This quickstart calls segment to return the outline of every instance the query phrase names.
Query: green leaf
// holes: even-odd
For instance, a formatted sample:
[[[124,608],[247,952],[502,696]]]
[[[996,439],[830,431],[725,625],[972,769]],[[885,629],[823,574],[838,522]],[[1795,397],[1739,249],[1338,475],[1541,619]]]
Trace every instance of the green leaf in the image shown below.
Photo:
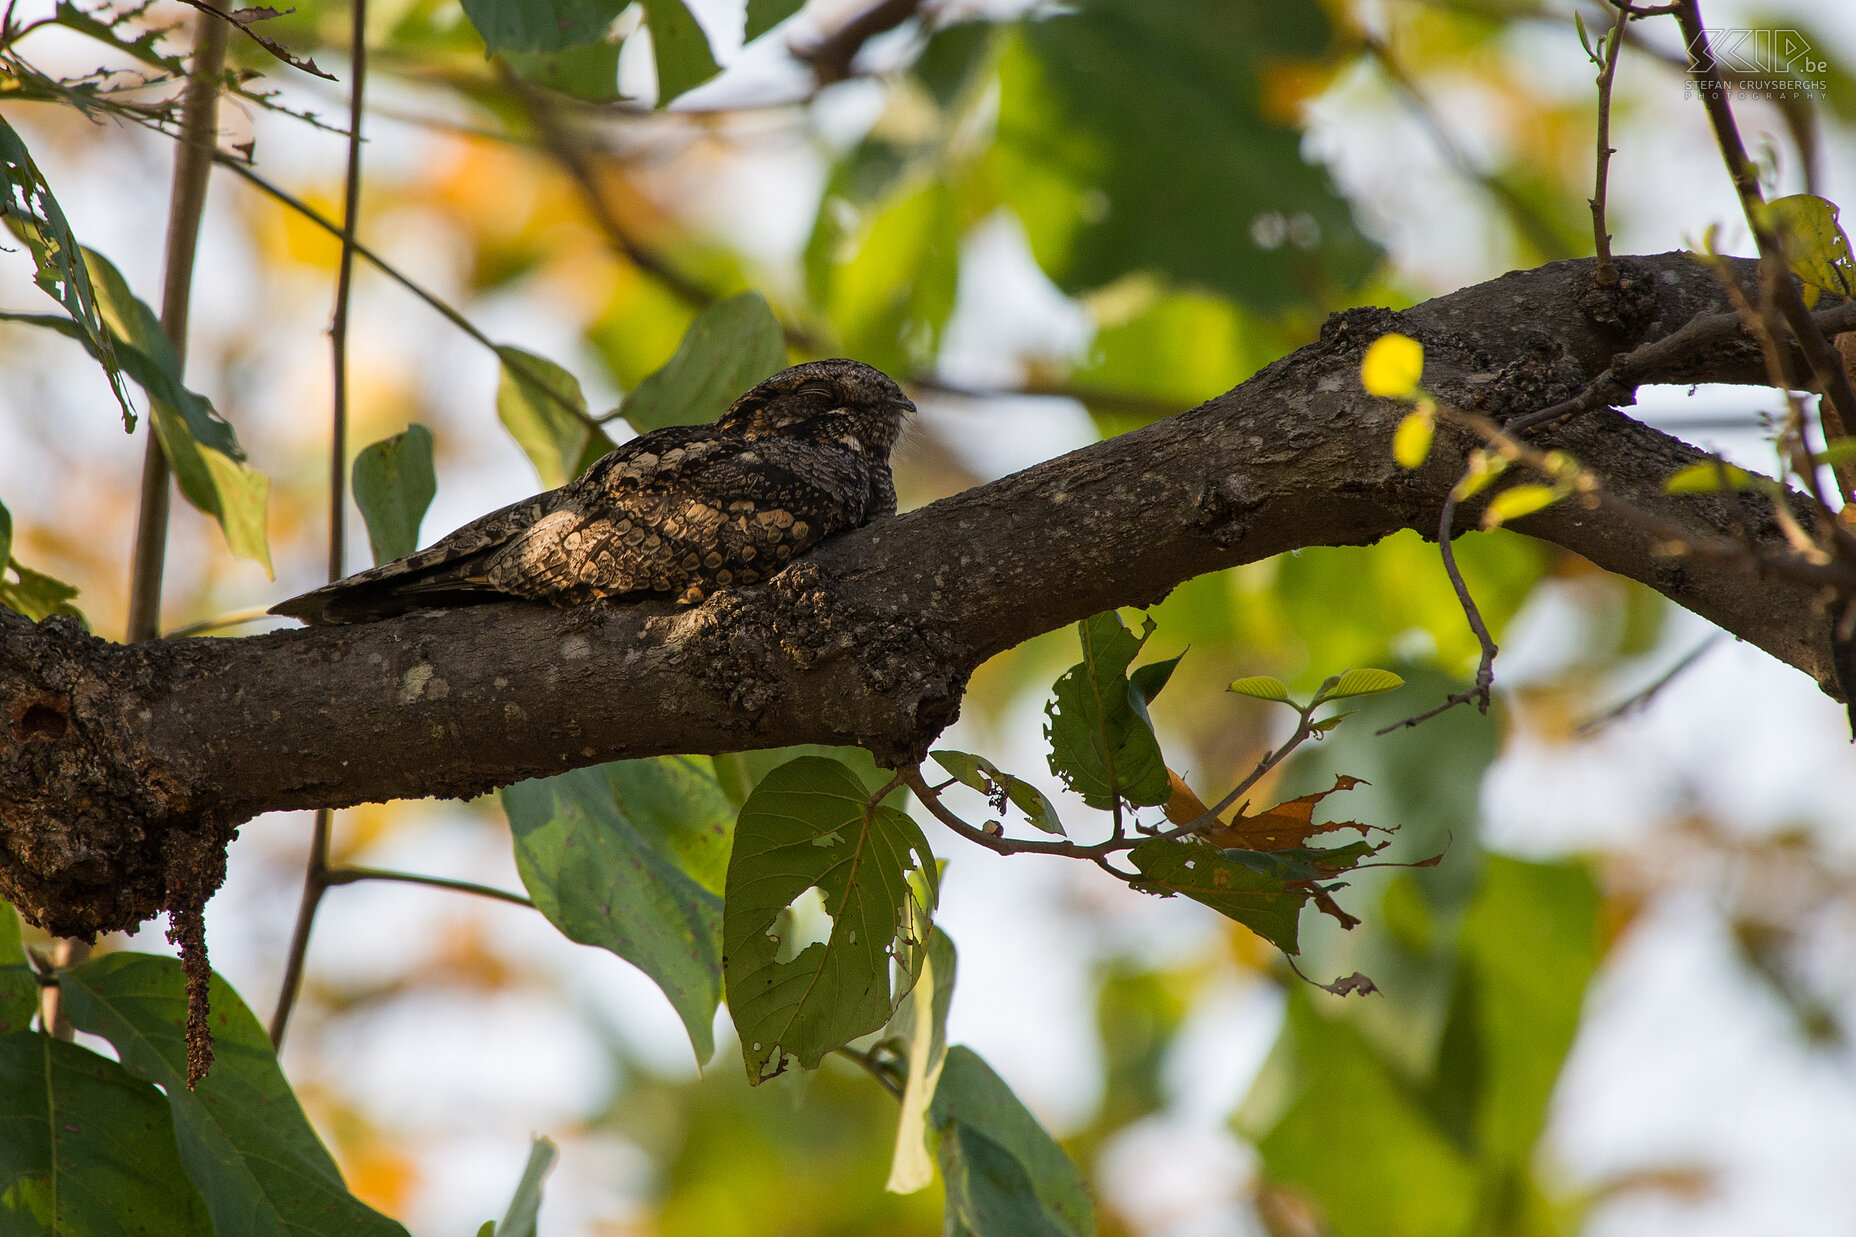
[[[1467,1078],[1463,1107],[1474,1113],[1474,1135],[1484,1161],[1524,1168],[1545,1126],[1550,1097],[1578,1028],[1584,996],[1599,962],[1600,895],[1589,870],[1581,863],[1534,863],[1493,855],[1464,920],[1460,942],[1469,982],[1457,985],[1449,1018],[1473,1039],[1476,1068]]]
[[[35,973],[28,962],[22,940],[19,916],[10,904],[0,900],[0,1032],[21,1031],[28,1029],[39,1008],[40,992]]]
[[[1555,488],[1540,484],[1530,483],[1510,487],[1490,499],[1483,513],[1482,524],[1486,530],[1498,527],[1507,522],[1539,511],[1550,505],[1563,495]]]
[[[554,489],[577,477],[591,462],[612,449],[612,441],[589,421],[580,384],[572,374],[544,358],[504,344],[496,349],[503,362],[496,400],[499,419],[531,461],[545,489]]]
[[[855,151],[829,185],[806,250],[807,291],[835,327],[844,350],[892,371],[929,364],[955,305],[963,213],[953,187],[927,163],[864,202],[857,199],[869,189],[849,182],[860,176],[876,179],[883,165],[865,166]],[[889,149],[881,141],[865,146],[880,152]]]
[[[716,420],[744,391],[787,366],[787,353],[779,324],[761,294],[749,291],[709,305],[692,322],[669,361],[642,380],[623,402],[620,413],[639,434],[668,425],[696,424]]]
[[[1240,923],[1289,954],[1299,953],[1297,932],[1300,910],[1311,894],[1305,889],[1287,889],[1284,876],[1277,872],[1262,872],[1233,860],[1215,848],[1197,842],[1152,838],[1129,851],[1129,859],[1143,876],[1135,887],[1164,896],[1180,893]]]
[[[1325,693],[1325,699],[1331,700],[1357,696],[1377,694],[1397,689],[1405,684],[1403,678],[1391,671],[1369,668],[1348,669],[1333,687]]]
[[[1052,772],[1091,806],[1107,811],[1118,797],[1135,807],[1164,804],[1171,795],[1171,786],[1158,741],[1142,707],[1134,708],[1135,695],[1125,672],[1154,629],[1149,619],[1138,636],[1128,630],[1115,612],[1109,611],[1089,617],[1077,625],[1085,660],[1067,671],[1054,686],[1054,698],[1046,707],[1045,735],[1050,744],[1049,762]]]
[[[627,6],[629,0],[464,0],[463,9],[483,38],[488,51],[547,52],[599,42],[611,24]]]
[[[711,772],[692,757],[664,757],[611,763],[505,787],[500,794],[510,822],[519,872],[538,909],[570,939],[607,949],[639,967],[660,986],[683,1021],[700,1062],[713,1055],[713,1018],[722,993],[722,890],[734,811]]]
[[[180,963],[175,958],[120,952],[99,957],[61,976],[62,1000],[75,1027],[110,1041],[128,1073],[165,1091],[185,1172],[204,1199],[217,1231],[249,1237],[303,1237],[308,1234],[348,1237],[405,1237],[405,1229],[352,1197],[284,1078],[264,1030],[230,985],[214,974],[210,994],[216,1062],[192,1092],[186,1087],[187,1057],[184,1033],[188,1005]]]
[[[1288,1184],[1320,1205],[1326,1230],[1340,1237],[1430,1237],[1475,1233],[1480,1183],[1472,1154],[1441,1133],[1398,1072],[1375,1054],[1351,1022],[1325,1017],[1315,1009],[1307,985],[1291,984],[1283,1036],[1240,1115],[1241,1131],[1255,1143],[1262,1157],[1266,1180]]]
[[[682,94],[717,75],[721,71],[712,54],[707,37],[682,0],[641,0],[646,11],[654,53],[658,86],[657,107],[662,108]]]
[[[1303,134],[1266,114],[1262,77],[1270,60],[1320,58],[1328,51],[1332,30],[1318,5],[1229,4],[1226,0],[1183,0],[1168,4],[1134,4],[1118,0],[1084,0],[1024,26],[1002,56],[996,143],[984,162],[985,177],[1023,221],[1036,259],[1066,292],[1100,288],[1133,271],[1151,271],[1178,283],[1219,292],[1258,312],[1276,313],[1293,307],[1324,308],[1374,270],[1380,250],[1356,228],[1348,205],[1324,169],[1303,159]]]
[[[537,1237],[537,1221],[543,1181],[551,1169],[557,1155],[556,1145],[545,1137],[535,1137],[532,1142],[530,1154],[523,1173],[502,1220],[492,1228],[493,1237]]]
[[[15,1031],[0,1035],[0,1233],[111,1237],[214,1237],[204,1200],[183,1171],[168,1103],[156,1087],[132,1077],[122,1066],[88,1049],[38,1033]]]
[[[1012,775],[1001,772],[987,758],[952,750],[939,750],[929,753],[948,773],[962,783],[989,796],[996,812],[1003,814],[1005,802],[1009,801],[1020,810],[1035,827],[1047,833],[1064,835],[1065,831],[1050,801],[1034,786]]]
[[[835,761],[802,756],[765,775],[740,812],[728,870],[724,922],[724,960],[729,1006],[737,1026],[749,1079],[756,1084],[780,1073],[795,1059],[805,1069],[815,1068],[826,1053],[884,1025],[895,1008],[890,975],[892,963],[902,968],[904,991],[920,975],[938,872],[921,829],[905,814],[885,805],[869,806],[869,793],[851,769]],[[832,924],[829,939],[808,944],[788,961],[778,960],[781,943],[774,935],[783,912],[812,886],[819,889]],[[927,877],[927,905],[918,900],[907,879],[912,868]]]
[[[1838,222],[1839,208],[1829,200],[1810,194],[1798,194],[1772,200],[1764,206],[1764,223],[1776,232],[1791,271],[1803,283],[1806,305],[1812,305],[1823,291],[1844,299],[1856,294],[1856,258],[1852,254],[1850,242]]]
[[[1227,689],[1233,692],[1260,699],[1286,703],[1291,703],[1286,685],[1272,676],[1251,676],[1233,681]]]
[[[258,563],[272,576],[266,522],[270,478],[248,464],[231,425],[222,418],[208,400],[184,386],[181,363],[152,309],[134,295],[117,269],[96,250],[83,249],[83,257],[104,320],[112,334],[120,362],[149,396],[152,425],[183,495],[196,508],[218,520],[231,553]]]
[[[747,0],[744,42],[751,42],[796,13],[804,6],[805,0]]]
[[[374,561],[378,565],[409,555],[418,547],[420,525],[436,491],[432,434],[423,424],[413,423],[403,432],[367,446],[356,456],[352,468],[352,486],[355,499],[366,524]]]
[[[82,613],[68,603],[80,591],[75,587],[24,567],[16,560],[11,560],[5,565],[16,579],[8,582],[5,570],[0,570],[0,604],[37,622],[55,613],[83,619]]]
[[[1664,491],[1669,494],[1708,493],[1718,492],[1724,486],[1736,490],[1747,489],[1766,479],[1732,465],[1715,460],[1706,460],[1684,467],[1673,474],[1664,482]]]
[[[501,54],[511,69],[527,82],[588,102],[601,103],[617,101],[620,97],[617,80],[622,41],[602,39],[593,42],[550,51],[506,51]]]
[[[92,353],[103,366],[122,411],[126,430],[133,430],[136,418],[124,373],[115,353],[114,341],[100,313],[90,275],[80,255],[80,247],[56,199],[17,132],[0,117],[0,219],[30,250],[35,266],[35,283],[65,309]]]
[[[1093,1207],[1078,1168],[984,1060],[964,1045],[949,1048],[931,1110],[931,1120],[942,1133],[940,1156],[947,1187],[949,1216],[980,1237],[1016,1237],[1020,1234],[1057,1234],[1063,1237],[1088,1237],[1095,1232]]]
[[[933,1163],[926,1144],[929,1108],[936,1093],[947,1053],[946,1026],[956,971],[956,951],[947,933],[934,930],[920,977],[891,1024],[890,1033],[908,1044],[907,1073],[890,1172],[884,1188],[892,1192],[906,1194],[925,1188],[933,1179]]]

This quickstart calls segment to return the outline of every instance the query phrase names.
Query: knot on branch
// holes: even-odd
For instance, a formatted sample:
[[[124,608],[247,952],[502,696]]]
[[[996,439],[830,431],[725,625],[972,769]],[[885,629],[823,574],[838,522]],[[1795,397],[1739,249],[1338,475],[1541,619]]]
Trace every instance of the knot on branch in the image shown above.
[[[1615,339],[1614,348],[1634,344],[1643,339],[1660,316],[1660,305],[1654,290],[1654,276],[1641,268],[1640,264],[1621,261],[1616,264],[1617,280],[1608,284],[1594,277],[1579,295],[1578,306],[1586,321],[1601,335]]]
[[[5,721],[7,742],[0,745],[0,892],[31,922],[61,936],[93,939],[99,933],[131,929],[165,909],[204,902],[224,875],[224,847],[235,831],[199,816],[190,787],[147,752],[135,733],[144,710],[126,703],[149,699],[147,665],[137,651],[94,638],[69,618],[54,617],[36,625],[9,611],[0,611],[0,717]],[[170,849],[177,836],[189,836],[217,857],[210,885],[192,879],[184,896],[171,885]]]
[[[1586,376],[1579,362],[1561,348],[1542,345],[1531,355],[1520,357],[1499,368],[1489,381],[1476,387],[1467,402],[1469,410],[1482,414],[1499,423],[1575,397],[1584,388]]]

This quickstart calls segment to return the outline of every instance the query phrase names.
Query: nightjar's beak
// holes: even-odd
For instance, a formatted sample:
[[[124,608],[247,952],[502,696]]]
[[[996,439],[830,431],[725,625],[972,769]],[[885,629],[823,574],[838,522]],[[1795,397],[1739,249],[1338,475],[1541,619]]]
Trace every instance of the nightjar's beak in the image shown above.
[[[898,409],[904,415],[914,415],[918,411],[915,405],[906,395],[899,395],[890,398],[887,402],[888,406]]]

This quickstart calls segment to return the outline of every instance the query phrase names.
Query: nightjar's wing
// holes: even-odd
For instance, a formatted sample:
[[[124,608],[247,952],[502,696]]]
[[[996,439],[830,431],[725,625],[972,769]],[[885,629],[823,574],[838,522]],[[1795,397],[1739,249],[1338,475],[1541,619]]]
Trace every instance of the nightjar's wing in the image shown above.
[[[292,598],[270,608],[270,613],[298,618],[309,625],[366,622],[426,607],[498,600],[498,592],[484,577],[484,562],[499,547],[545,518],[559,500],[563,490],[553,490],[525,499],[488,514],[452,532],[428,548]]]
[[[716,587],[760,581],[831,533],[868,521],[882,501],[874,467],[862,458],[833,444],[781,439],[749,440],[699,425],[645,436],[652,450],[610,454],[565,490],[555,509],[493,553],[484,568],[490,585],[509,593],[570,603],[601,596],[660,592],[694,603]]]

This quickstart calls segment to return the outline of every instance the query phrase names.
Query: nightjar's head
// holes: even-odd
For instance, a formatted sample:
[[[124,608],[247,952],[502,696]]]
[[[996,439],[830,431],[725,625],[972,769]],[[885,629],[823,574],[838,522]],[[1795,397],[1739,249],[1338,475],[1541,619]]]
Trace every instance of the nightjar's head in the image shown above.
[[[837,358],[804,363],[776,373],[737,399],[717,424],[752,439],[767,437],[802,437],[836,442],[878,462],[886,461],[906,417],[916,412],[913,404],[890,377],[879,370],[856,360]]]

